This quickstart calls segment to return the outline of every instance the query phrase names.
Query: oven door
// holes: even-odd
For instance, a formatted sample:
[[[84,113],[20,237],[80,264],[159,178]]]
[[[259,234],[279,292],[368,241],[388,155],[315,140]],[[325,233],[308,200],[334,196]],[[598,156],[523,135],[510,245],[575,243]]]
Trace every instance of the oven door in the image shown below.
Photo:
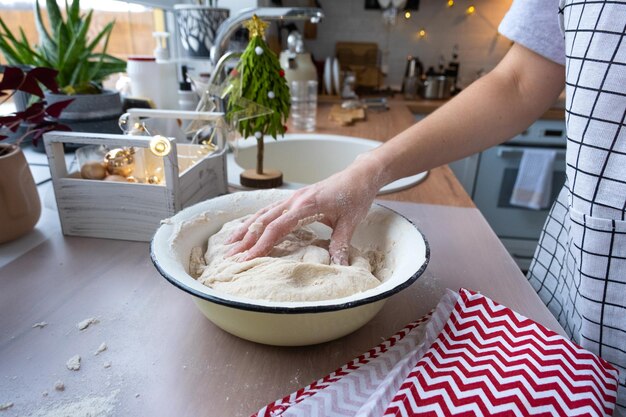
[[[565,181],[565,148],[549,148],[557,151],[553,169],[552,191],[550,203],[546,209],[540,210],[527,209],[511,205],[510,201],[524,149],[537,149],[537,147],[515,146],[497,146],[486,151],[481,154],[473,197],[474,201],[498,236],[502,239],[525,239],[538,241],[542,228],[552,204],[557,197]]]

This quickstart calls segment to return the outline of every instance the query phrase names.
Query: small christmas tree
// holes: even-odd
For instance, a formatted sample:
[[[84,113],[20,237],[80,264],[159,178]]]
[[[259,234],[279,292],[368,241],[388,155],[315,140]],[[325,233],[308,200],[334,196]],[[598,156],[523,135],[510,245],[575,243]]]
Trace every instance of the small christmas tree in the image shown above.
[[[284,134],[287,128],[285,124],[289,114],[290,104],[290,92],[277,56],[266,44],[263,37],[268,24],[255,16],[244,24],[249,31],[250,37],[249,43],[242,54],[240,61],[231,75],[231,98],[228,105],[228,112],[230,116],[244,109],[242,102],[252,102],[271,111],[267,114],[238,121],[237,129],[244,138],[254,136],[257,141],[257,165],[256,170],[247,170],[241,174],[241,184],[257,188],[273,188],[282,184],[282,172],[275,170],[266,170],[263,165],[264,151],[264,135],[270,135],[275,139],[280,135]],[[246,100],[237,100],[241,98]]]

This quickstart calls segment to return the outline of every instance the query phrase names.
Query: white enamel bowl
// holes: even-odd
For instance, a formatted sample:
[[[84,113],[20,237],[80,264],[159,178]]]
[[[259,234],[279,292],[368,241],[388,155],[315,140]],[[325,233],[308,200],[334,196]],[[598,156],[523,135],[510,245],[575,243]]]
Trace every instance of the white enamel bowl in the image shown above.
[[[375,288],[347,297],[330,300],[307,302],[279,302],[244,298],[221,293],[201,284],[188,274],[189,260],[192,248],[199,246],[206,248],[208,237],[217,232],[225,222],[254,212],[270,203],[287,197],[293,192],[288,190],[265,190],[230,194],[208,200],[183,210],[159,227],[151,243],[151,259],[158,270],[171,284],[192,295],[197,305],[207,318],[224,330],[242,338],[265,344],[288,346],[310,345],[335,339],[350,333],[362,326],[375,316],[389,297],[412,284],[425,271],[429,258],[429,246],[422,234],[409,220],[389,209],[379,205],[374,205],[365,220],[356,230],[351,244],[363,249],[377,249],[386,252],[386,266],[393,271],[390,277]],[[320,224],[313,224],[313,228],[324,238],[328,238],[330,229]]]
[[[284,182],[280,189],[299,189],[306,185],[320,181],[348,167],[358,155],[382,145],[382,142],[354,137],[330,134],[308,133],[289,133],[275,140],[269,136],[265,137],[264,167],[281,169]],[[244,170],[256,167],[256,159],[257,151],[256,140],[250,138],[238,140],[236,144],[236,152],[227,153],[227,169],[229,186],[239,189],[246,189],[240,182],[240,175]],[[429,172],[423,172],[411,176],[399,179],[385,186],[380,190],[379,194],[395,192],[414,186],[425,179]]]

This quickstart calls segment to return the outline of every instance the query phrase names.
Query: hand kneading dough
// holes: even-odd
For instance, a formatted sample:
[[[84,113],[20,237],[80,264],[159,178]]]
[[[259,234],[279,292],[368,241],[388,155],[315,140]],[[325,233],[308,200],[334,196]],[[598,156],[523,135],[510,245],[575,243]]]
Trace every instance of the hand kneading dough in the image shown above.
[[[239,261],[241,254],[226,258],[226,254],[234,244],[224,244],[230,235],[245,219],[245,217],[225,224],[219,232],[209,238],[207,251],[204,258],[206,265],[197,280],[218,291],[247,298],[277,301],[310,301],[340,298],[364,291],[379,285],[381,281],[375,275],[381,277],[388,271],[382,267],[383,256],[380,252],[370,251],[363,253],[354,247],[350,247],[349,260],[351,266],[342,266],[331,264],[328,248],[329,241],[318,239],[316,235],[310,228],[304,227],[298,228],[278,243],[268,256],[246,261]],[[198,266],[197,252],[195,252],[190,270],[200,272],[202,267]]]

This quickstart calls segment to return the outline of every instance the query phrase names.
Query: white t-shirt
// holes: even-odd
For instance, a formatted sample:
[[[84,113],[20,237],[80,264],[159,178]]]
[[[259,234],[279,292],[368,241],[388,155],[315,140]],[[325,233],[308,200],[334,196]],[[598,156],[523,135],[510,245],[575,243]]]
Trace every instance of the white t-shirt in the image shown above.
[[[535,52],[561,65],[565,65],[565,50],[564,37],[559,26],[558,13],[559,0],[526,0],[522,1],[514,1],[510,9],[502,20],[498,29],[501,34]]]

